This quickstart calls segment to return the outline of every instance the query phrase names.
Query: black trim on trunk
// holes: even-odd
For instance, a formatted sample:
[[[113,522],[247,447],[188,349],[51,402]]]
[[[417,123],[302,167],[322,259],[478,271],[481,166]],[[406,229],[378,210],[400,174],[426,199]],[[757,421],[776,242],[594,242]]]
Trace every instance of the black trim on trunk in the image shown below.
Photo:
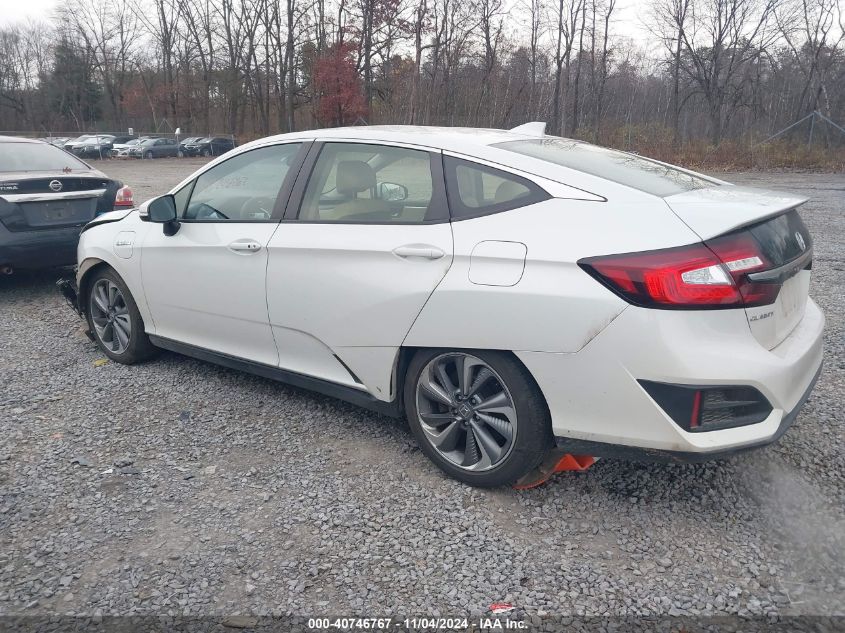
[[[794,260],[776,268],[764,271],[749,274],[747,278],[756,283],[782,283],[795,275],[800,271],[811,267],[813,256],[813,249],[811,246],[804,254]]]
[[[155,346],[204,361],[267,378],[342,400],[386,416],[401,417],[397,401],[387,402],[378,400],[364,391],[280,368],[239,358],[150,334],[149,338]]]

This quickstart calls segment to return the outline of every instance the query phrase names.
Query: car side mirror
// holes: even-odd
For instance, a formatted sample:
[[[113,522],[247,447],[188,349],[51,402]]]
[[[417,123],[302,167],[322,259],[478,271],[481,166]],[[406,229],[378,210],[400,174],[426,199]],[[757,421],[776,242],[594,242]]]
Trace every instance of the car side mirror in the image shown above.
[[[378,197],[387,201],[405,201],[408,197],[408,189],[404,185],[388,182],[382,182],[378,184]]]
[[[177,219],[177,213],[174,196],[166,194],[150,201],[146,206],[146,219],[151,222],[159,223],[163,224],[163,230],[165,235],[173,235],[178,231],[180,224]]]

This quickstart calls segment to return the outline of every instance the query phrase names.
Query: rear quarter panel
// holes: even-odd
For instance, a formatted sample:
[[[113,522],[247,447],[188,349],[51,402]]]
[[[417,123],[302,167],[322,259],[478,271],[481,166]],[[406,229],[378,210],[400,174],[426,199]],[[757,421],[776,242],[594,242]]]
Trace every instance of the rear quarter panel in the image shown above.
[[[678,246],[698,241],[696,235],[674,215],[660,199],[631,191],[627,199],[617,198],[605,202],[556,199],[493,215],[453,222],[454,258],[452,266],[419,315],[404,342],[408,346],[466,348],[553,352],[578,352],[629,305],[581,270],[576,262],[583,257]],[[511,246],[515,243],[525,245],[525,262],[521,277],[514,284],[513,263],[508,261],[509,253],[519,252]],[[490,241],[508,244],[498,261],[489,244],[482,245],[488,259],[473,258],[473,252],[480,243]],[[491,285],[491,275],[498,268],[502,271],[502,285]],[[487,274],[476,275],[479,263]]]

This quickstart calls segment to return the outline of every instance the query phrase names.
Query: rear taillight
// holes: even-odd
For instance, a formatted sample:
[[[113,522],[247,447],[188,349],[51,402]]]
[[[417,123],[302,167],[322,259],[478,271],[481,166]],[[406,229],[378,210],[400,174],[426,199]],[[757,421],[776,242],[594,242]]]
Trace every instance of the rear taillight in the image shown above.
[[[748,307],[767,305],[775,302],[781,287],[779,283],[755,283],[750,280],[748,274],[772,268],[772,264],[766,259],[753,236],[746,232],[739,232],[710,240],[704,243],[720,258],[743,299],[743,306]]]
[[[780,288],[779,284],[751,282],[747,274],[766,269],[769,265],[753,238],[746,233],[740,232],[697,244],[660,250],[582,259],[578,263],[583,269],[609,288],[634,305],[666,309],[703,309],[748,307],[774,303]]]
[[[114,204],[114,208],[126,207],[130,207],[134,205],[133,198],[133,194],[131,188],[127,186],[122,186],[117,192]]]

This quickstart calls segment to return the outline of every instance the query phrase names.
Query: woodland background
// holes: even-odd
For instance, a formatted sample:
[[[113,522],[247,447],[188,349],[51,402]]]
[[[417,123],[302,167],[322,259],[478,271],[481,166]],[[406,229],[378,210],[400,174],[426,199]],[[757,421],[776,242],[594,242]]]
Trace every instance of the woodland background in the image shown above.
[[[815,115],[771,142],[760,142],[815,111],[845,129],[845,17],[841,0],[647,0],[636,3],[636,14],[649,34],[649,40],[629,37],[620,26],[618,0],[69,0],[44,18],[0,27],[0,129],[39,134],[139,131],[232,134],[240,140],[312,127],[389,123],[509,128],[528,121],[547,120],[550,133],[588,140],[685,164],[716,167],[806,167],[841,170],[845,165],[845,131]]]

